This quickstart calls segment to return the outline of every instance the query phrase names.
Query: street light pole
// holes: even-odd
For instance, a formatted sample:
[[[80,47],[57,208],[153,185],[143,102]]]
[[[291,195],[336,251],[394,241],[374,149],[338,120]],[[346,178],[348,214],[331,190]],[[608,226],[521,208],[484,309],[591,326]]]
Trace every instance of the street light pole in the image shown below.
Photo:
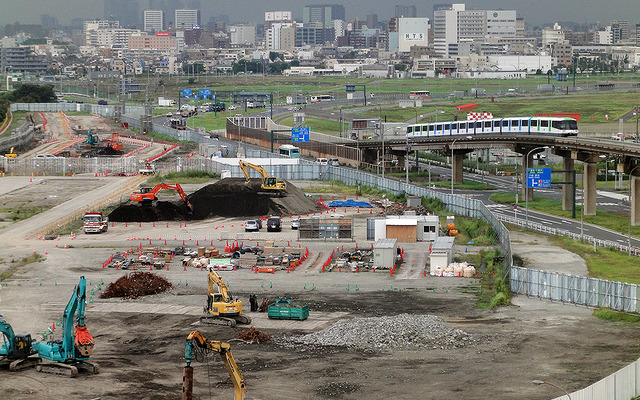
[[[633,192],[632,183],[632,174],[635,169],[639,167],[640,167],[640,165],[636,165],[629,173],[629,214],[628,233],[627,237],[628,241],[628,255],[630,258],[631,254],[631,228],[632,208],[632,200],[633,200],[632,196]]]
[[[536,385],[542,385],[544,384],[549,385],[556,388],[560,390],[571,400],[571,396],[570,395],[566,390],[559,386],[552,383],[540,380],[533,380],[532,383]]]
[[[525,216],[525,222],[527,227],[529,226],[528,223],[528,187],[527,173],[528,167],[528,163],[529,155],[534,151],[542,149],[547,149],[550,147],[546,146],[542,146],[533,149],[528,152],[525,158],[525,172],[524,170],[525,178],[524,186],[525,190],[525,205],[526,209]]]
[[[453,146],[458,139],[458,138],[454,140],[451,145],[451,195],[455,194],[454,193],[454,153]],[[437,115],[436,113],[436,117],[437,119]]]

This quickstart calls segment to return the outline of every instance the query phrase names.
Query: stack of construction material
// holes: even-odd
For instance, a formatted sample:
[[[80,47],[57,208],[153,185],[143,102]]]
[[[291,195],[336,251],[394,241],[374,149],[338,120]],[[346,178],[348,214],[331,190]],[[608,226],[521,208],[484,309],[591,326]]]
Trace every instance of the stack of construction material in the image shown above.
[[[451,263],[445,268],[438,266],[431,275],[435,276],[446,277],[464,277],[468,278],[476,276],[476,270],[474,266],[466,262],[460,263]]]

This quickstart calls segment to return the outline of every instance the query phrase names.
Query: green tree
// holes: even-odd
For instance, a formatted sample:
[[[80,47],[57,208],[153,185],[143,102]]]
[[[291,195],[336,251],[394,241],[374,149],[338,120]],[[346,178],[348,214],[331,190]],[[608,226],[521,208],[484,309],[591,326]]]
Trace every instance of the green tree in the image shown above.
[[[14,102],[44,103],[55,102],[56,96],[52,85],[35,85],[26,83],[21,85],[4,96],[7,100]]]

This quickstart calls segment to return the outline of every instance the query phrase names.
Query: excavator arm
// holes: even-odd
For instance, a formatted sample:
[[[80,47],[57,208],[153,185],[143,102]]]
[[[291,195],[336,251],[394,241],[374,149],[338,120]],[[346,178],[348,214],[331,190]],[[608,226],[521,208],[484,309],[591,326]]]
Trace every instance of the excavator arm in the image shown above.
[[[214,271],[209,271],[208,280],[208,290],[209,294],[213,295],[213,286],[216,285],[221,296],[221,301],[226,302],[230,302],[232,299],[231,293],[229,291],[228,287],[222,278]]]
[[[242,374],[238,367],[232,354],[228,343],[217,341],[209,341],[198,331],[192,331],[187,338],[185,348],[185,360],[186,358],[185,375],[183,381],[183,400],[191,400],[193,380],[193,370],[190,364],[195,358],[195,354],[196,348],[200,348],[206,351],[211,351],[220,354],[234,387],[235,393],[235,400],[244,400],[246,395],[246,385]]]
[[[157,200],[157,194],[162,190],[172,190],[176,191],[187,206],[190,210],[191,206],[186,194],[183,190],[180,184],[176,183],[165,183],[156,185],[153,189],[140,188],[142,189],[140,191],[131,193],[130,198],[131,201],[141,202]]]
[[[261,189],[272,192],[281,192],[286,190],[286,182],[279,181],[276,177],[268,176],[266,170],[261,166],[239,160],[239,164],[246,178],[247,184],[250,180],[249,172],[247,168],[251,168],[257,172],[261,175]]]

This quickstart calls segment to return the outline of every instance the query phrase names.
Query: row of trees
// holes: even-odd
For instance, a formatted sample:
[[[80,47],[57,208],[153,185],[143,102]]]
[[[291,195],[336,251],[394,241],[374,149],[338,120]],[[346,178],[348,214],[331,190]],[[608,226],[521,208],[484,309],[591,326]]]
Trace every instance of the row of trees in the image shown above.
[[[0,95],[0,124],[3,123],[7,115],[11,102],[34,103],[39,103],[56,102],[56,96],[52,85],[43,85],[21,84],[14,90]]]

